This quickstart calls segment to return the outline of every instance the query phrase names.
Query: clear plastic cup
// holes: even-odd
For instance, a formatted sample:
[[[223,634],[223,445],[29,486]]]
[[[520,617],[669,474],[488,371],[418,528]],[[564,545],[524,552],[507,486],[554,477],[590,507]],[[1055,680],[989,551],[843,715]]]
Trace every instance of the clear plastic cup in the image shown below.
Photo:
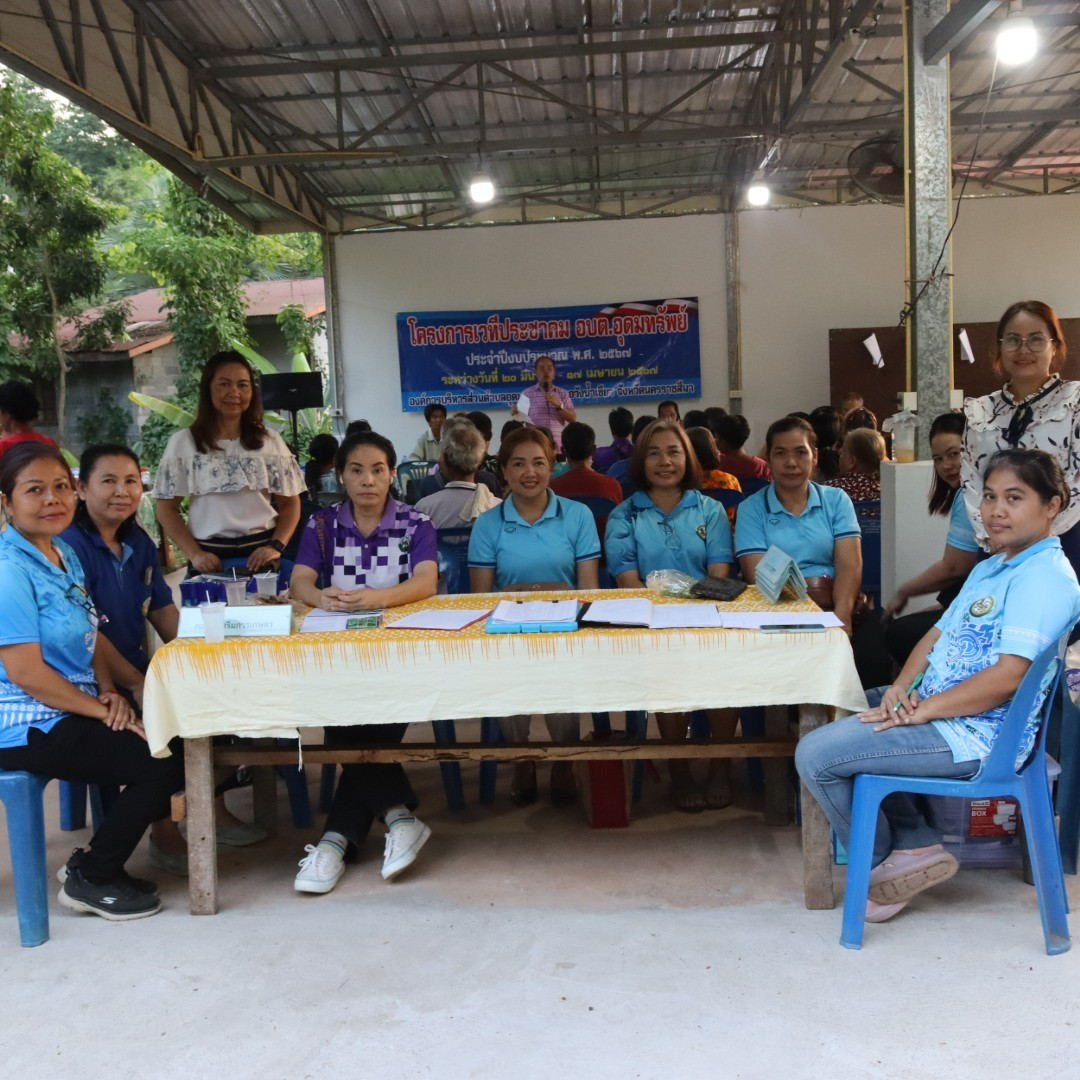
[[[246,578],[242,578],[234,581],[225,581],[225,587],[227,604],[230,606],[243,606],[247,605],[247,588],[248,582]]]
[[[256,574],[255,577],[257,592],[259,596],[276,596],[278,591],[278,571],[268,573]]]
[[[226,604],[221,602],[205,602],[200,605],[205,641],[209,643],[220,643],[225,641],[225,624]]]

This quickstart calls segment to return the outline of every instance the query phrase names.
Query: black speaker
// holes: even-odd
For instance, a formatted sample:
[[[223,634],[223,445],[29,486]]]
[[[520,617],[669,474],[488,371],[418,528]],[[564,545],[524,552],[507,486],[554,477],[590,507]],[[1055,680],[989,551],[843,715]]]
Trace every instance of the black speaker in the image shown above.
[[[321,373],[316,372],[296,372],[260,375],[260,389],[264,408],[275,411],[289,411],[294,412],[308,408],[323,408],[324,402]]]

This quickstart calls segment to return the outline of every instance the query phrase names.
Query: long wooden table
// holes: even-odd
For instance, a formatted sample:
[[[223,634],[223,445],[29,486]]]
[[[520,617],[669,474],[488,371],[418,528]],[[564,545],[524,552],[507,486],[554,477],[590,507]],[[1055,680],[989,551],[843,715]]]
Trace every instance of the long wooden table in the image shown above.
[[[144,720],[152,753],[165,755],[171,738],[182,736],[185,746],[191,909],[197,915],[217,911],[213,799],[213,735],[299,738],[299,728],[371,723],[422,722],[549,712],[689,711],[703,708],[799,705],[800,735],[828,721],[831,710],[855,711],[865,704],[848,641],[840,629],[814,634],[763,634],[758,631],[591,629],[559,634],[487,635],[480,624],[457,633],[382,629],[336,633],[295,633],[287,637],[231,639],[220,645],[180,638],[156,653],[145,681]],[[612,745],[446,746],[412,744],[354,751],[304,749],[304,761],[357,760],[503,760],[529,757],[598,759],[614,757]],[[651,742],[620,747],[619,757],[737,756],[790,757],[795,743],[787,736],[785,710],[770,710],[765,739],[696,745]],[[808,908],[833,907],[828,824],[815,803],[804,792],[802,822],[805,896]],[[428,607],[489,608],[502,596],[441,596],[391,612],[390,619]],[[811,602],[768,605],[753,587],[723,610],[813,611]],[[243,748],[244,761],[254,764],[280,760],[290,752]],[[234,748],[217,753],[223,763],[241,752]],[[612,598],[608,593],[574,594],[583,599]],[[557,598],[554,594],[531,594],[530,598]]]

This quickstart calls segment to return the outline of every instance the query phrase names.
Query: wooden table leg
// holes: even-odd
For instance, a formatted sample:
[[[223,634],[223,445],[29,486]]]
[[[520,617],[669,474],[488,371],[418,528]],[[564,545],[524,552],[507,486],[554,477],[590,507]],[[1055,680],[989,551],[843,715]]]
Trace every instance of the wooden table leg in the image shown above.
[[[821,809],[804,785],[802,789],[801,805],[802,813],[802,838],[805,906],[812,910],[833,909],[834,903],[830,845],[831,833],[828,821]],[[819,705],[800,705],[800,738],[829,720],[827,707]]]
[[[771,826],[787,825],[790,821],[788,791],[789,787],[788,782],[790,765],[790,758],[761,758],[764,783],[764,822]],[[788,706],[769,706],[765,708],[764,732],[766,736],[784,737],[788,735]]]
[[[187,800],[189,883],[190,910],[193,915],[211,915],[217,913],[217,875],[212,742],[210,738],[184,739],[185,769],[185,785]]]

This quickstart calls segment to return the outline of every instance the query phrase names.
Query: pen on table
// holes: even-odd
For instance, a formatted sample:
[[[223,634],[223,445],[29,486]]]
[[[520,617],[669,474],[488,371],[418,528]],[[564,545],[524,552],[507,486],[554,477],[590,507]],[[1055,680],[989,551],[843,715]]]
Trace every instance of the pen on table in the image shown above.
[[[918,689],[922,682],[924,673],[920,672],[912,681],[906,692],[906,696],[910,696],[914,691]],[[903,702],[898,702],[893,706],[893,711],[896,712],[900,710],[903,706]]]

